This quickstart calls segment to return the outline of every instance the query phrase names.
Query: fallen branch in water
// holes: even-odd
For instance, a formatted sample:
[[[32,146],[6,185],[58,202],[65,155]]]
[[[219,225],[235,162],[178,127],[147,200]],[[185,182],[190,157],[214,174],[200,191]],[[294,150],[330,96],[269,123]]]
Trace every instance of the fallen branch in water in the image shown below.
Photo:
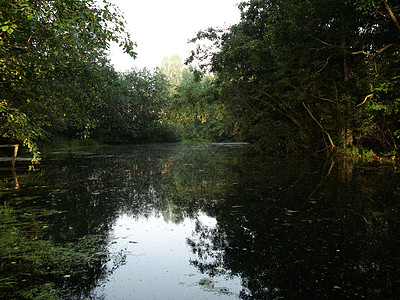
[[[364,219],[365,223],[369,225],[374,225],[372,223],[367,220],[365,216],[353,210],[350,210],[350,212],[352,212],[360,216]]]

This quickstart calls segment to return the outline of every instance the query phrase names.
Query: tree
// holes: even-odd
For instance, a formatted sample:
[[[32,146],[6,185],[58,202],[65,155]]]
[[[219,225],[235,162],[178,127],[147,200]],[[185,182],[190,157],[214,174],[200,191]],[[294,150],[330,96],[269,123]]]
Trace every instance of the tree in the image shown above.
[[[184,139],[211,140],[220,139],[223,131],[222,112],[222,106],[218,104],[213,103],[212,99],[215,95],[212,76],[205,76],[189,67],[185,67],[181,57],[173,54],[170,58],[164,57],[158,71],[165,75],[169,85],[170,96],[165,108],[163,120],[164,124],[169,124],[174,127],[177,133]]]
[[[164,123],[173,124],[183,139],[190,140],[190,139],[201,140],[216,140],[228,138],[228,135],[225,135],[223,105],[214,101],[216,93],[212,76],[203,76],[192,70],[188,69],[184,69],[182,73],[181,80],[171,91],[171,97],[165,110]]]
[[[225,30],[210,29],[198,33],[193,42],[210,39],[218,50],[210,54],[206,48],[200,48],[192,55],[191,60],[211,57],[211,71],[215,73],[221,92],[220,97],[231,113],[231,119],[237,134],[246,140],[258,142],[263,149],[275,151],[316,151],[329,148],[334,152],[355,152],[355,146],[369,146],[376,150],[396,147],[395,133],[398,108],[398,99],[399,39],[398,22],[396,16],[400,11],[399,5],[383,1],[331,1],[252,0],[240,4],[242,22]]]
[[[114,5],[104,1],[101,7],[93,0],[80,0],[76,1],[58,0],[50,1],[6,0],[1,3],[0,28],[0,107],[1,137],[22,142],[36,157],[38,154],[37,141],[39,137],[44,138],[54,124],[63,123],[71,123],[85,135],[92,126],[87,109],[98,103],[97,93],[99,80],[99,69],[106,64],[105,53],[111,41],[119,43],[133,58],[136,54],[133,50],[134,45],[125,29],[125,23],[118,10]]]
[[[160,68],[159,68],[162,74],[163,73],[171,84],[175,86],[176,85],[180,82],[182,78],[182,74],[184,70],[184,66],[183,62],[182,57],[176,54],[168,58],[169,57],[163,57]]]
[[[98,109],[96,128],[94,132],[96,138],[109,143],[117,143],[154,142],[175,139],[170,129],[161,122],[164,111],[169,98],[169,85],[164,75],[157,70],[151,71],[146,69],[140,70],[132,69],[131,71],[121,74],[110,74],[109,83],[105,89],[102,99],[104,100],[103,105]]]

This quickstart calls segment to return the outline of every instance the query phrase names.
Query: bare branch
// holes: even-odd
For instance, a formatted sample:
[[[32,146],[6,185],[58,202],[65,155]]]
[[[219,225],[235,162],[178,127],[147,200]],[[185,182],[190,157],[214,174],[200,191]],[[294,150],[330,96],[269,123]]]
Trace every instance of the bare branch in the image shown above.
[[[364,100],[364,101],[358,104],[357,107],[358,107],[366,103],[366,102],[370,97],[374,96],[375,93],[374,93],[367,95]]]
[[[350,53],[354,55],[360,54],[364,54],[373,58],[380,54],[392,46],[396,44],[395,43],[391,43],[389,44],[384,47],[380,49],[375,53],[373,54],[366,52],[363,50],[355,52]]]
[[[383,12],[379,11],[375,11],[375,12],[385,18],[387,18],[387,17]]]
[[[336,103],[336,101],[334,100],[322,97],[315,97],[318,99],[329,102],[334,103]]]
[[[392,77],[390,81],[391,81],[395,80],[400,79],[400,75],[398,75],[393,77]]]
[[[333,45],[326,42],[320,39],[313,36],[311,36],[312,38],[320,42],[325,45],[332,47]]]
[[[325,64],[317,71],[316,72],[316,73],[320,73],[328,64],[330,59],[332,56],[333,55],[329,56],[326,60]]]

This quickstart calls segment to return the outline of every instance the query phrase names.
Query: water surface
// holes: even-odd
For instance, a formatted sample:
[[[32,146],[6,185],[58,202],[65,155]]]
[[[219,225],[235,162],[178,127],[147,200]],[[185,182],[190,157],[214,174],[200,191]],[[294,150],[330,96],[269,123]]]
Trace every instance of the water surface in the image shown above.
[[[305,298],[314,299],[360,298],[389,299],[399,296],[399,229],[400,177],[395,165],[335,163],[317,159],[295,159],[259,156],[248,146],[240,144],[159,144],[149,145],[108,147],[76,153],[60,152],[45,157],[36,172],[27,172],[25,166],[19,166],[14,175],[8,167],[0,169],[1,187],[0,201],[3,205],[3,248],[12,249],[1,255],[2,286],[0,292],[6,298],[39,294],[40,286],[45,286],[49,294],[68,299],[247,299]],[[11,222],[13,218],[19,222],[18,226]],[[14,186],[17,177],[19,186]]]

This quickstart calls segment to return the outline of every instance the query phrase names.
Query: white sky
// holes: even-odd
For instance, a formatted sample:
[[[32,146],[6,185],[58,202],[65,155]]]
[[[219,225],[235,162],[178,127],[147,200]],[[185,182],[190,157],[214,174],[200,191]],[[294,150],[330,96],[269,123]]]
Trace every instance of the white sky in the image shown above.
[[[123,71],[131,69],[133,67],[142,68],[146,67],[150,69],[160,65],[161,61],[164,56],[170,57],[174,54],[178,54],[185,59],[194,47],[194,46],[187,43],[198,31],[210,27],[215,27],[236,24],[240,19],[240,14],[237,4],[242,0],[130,0],[109,0],[109,2],[116,4],[124,14],[127,24],[127,29],[131,33],[131,37],[139,46],[135,49],[139,56],[134,60],[120,50],[116,45],[112,45],[111,50],[110,58],[117,71]]]

